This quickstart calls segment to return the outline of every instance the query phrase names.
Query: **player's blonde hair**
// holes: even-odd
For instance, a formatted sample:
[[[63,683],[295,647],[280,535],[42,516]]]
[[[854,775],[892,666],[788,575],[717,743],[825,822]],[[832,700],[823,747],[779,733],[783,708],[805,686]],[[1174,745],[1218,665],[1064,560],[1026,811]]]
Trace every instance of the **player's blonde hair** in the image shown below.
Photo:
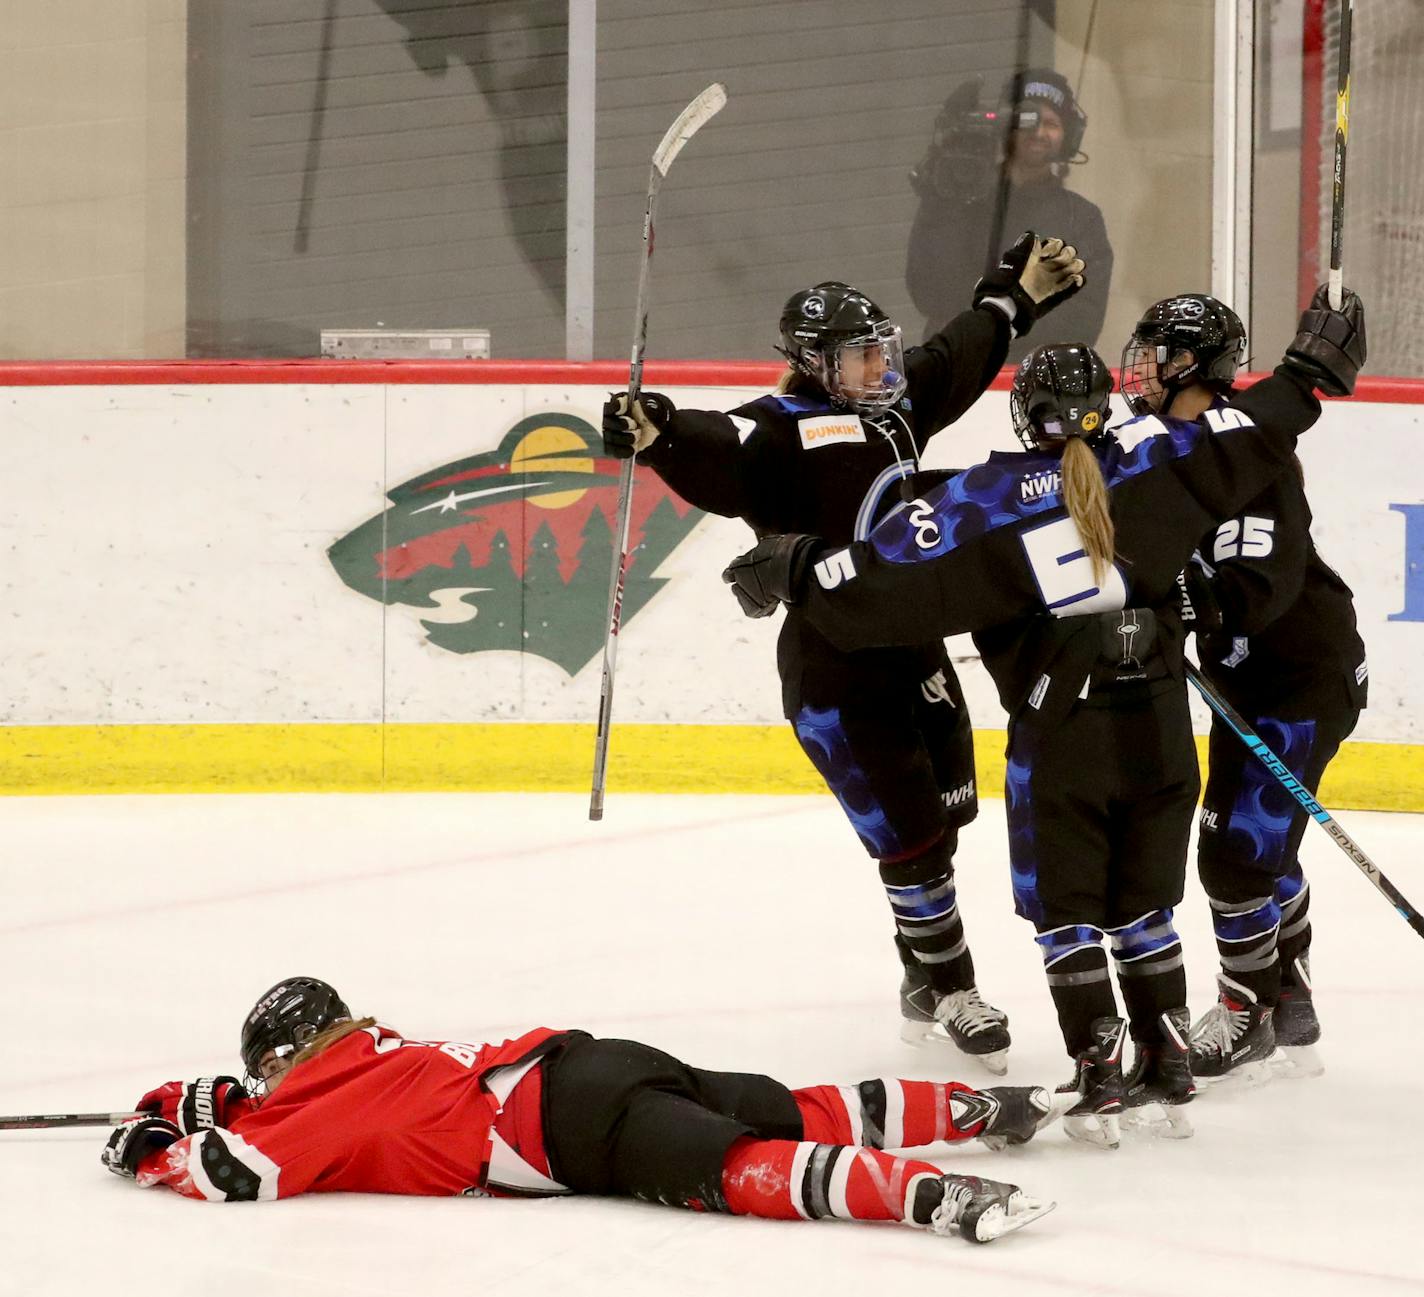
[[[1111,515],[1108,491],[1098,459],[1081,437],[1071,436],[1065,441],[1062,453],[1062,485],[1064,503],[1079,532],[1092,565],[1095,580],[1100,588],[1112,567],[1115,554],[1115,528]]]

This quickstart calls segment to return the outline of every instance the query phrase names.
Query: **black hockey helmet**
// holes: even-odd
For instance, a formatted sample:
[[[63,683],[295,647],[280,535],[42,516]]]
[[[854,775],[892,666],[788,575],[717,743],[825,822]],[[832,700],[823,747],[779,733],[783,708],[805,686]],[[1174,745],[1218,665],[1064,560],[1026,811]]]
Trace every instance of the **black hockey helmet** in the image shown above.
[[[1087,124],[1087,117],[1079,105],[1067,79],[1055,70],[1044,68],[1030,68],[1013,75],[1006,84],[1001,98],[1011,112],[1026,103],[1040,102],[1053,108],[1062,123],[1064,138],[1060,161],[1073,162],[1080,152]]]
[[[1168,413],[1176,393],[1198,382],[1226,392],[1246,359],[1247,339],[1243,322],[1231,308],[1212,296],[1201,294],[1183,294],[1157,301],[1143,314],[1123,352],[1121,363],[1121,390],[1133,414]]]
[[[1052,344],[1037,348],[1022,361],[1011,384],[1010,405],[1015,433],[1027,450],[1040,450],[1060,445],[1071,437],[1081,437],[1093,446],[1104,445],[1110,409],[1112,375],[1103,360],[1091,347],[1075,344]]]
[[[776,348],[798,372],[810,378],[825,390],[833,403],[865,414],[886,410],[902,397],[907,387],[901,332],[881,308],[859,290],[838,281],[825,281],[791,296],[782,311],[779,328],[782,345]]]
[[[244,1021],[241,1036],[241,1054],[249,1090],[256,1094],[265,1089],[266,1081],[262,1071],[262,1061],[270,1053],[281,1059],[289,1059],[322,1030],[336,1023],[351,1020],[350,1010],[333,987],[320,979],[299,976],[284,979],[261,996]]]

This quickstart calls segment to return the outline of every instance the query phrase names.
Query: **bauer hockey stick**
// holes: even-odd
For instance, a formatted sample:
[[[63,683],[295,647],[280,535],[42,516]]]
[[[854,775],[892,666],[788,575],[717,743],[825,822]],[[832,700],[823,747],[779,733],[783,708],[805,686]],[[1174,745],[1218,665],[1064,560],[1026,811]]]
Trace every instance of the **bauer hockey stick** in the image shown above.
[[[1328,278],[1328,300],[1332,310],[1339,310],[1342,302],[1343,282],[1342,268],[1346,158],[1349,129],[1351,47],[1353,0],[1341,0],[1332,197],[1330,264]]]
[[[52,1114],[0,1117],[0,1131],[9,1131],[71,1127],[113,1127],[135,1118],[153,1114],[132,1112],[116,1112],[112,1113],[86,1113]]]
[[[727,103],[724,85],[714,82],[686,106],[668,130],[652,156],[643,227],[643,252],[638,283],[628,389],[629,409],[640,393],[647,333],[650,269],[655,243],[654,212],[659,188],[676,156],[697,131]],[[621,467],[615,529],[619,538],[611,570],[589,819],[597,821],[602,819],[618,639],[621,620],[636,456],[627,458]]]
[[[1415,932],[1424,938],[1424,916],[1407,900],[1284,763],[1205,679],[1189,661],[1185,663],[1187,676],[1211,708],[1234,732],[1309,815],[1322,825],[1335,843],[1350,858],[1369,881],[1386,897]]]

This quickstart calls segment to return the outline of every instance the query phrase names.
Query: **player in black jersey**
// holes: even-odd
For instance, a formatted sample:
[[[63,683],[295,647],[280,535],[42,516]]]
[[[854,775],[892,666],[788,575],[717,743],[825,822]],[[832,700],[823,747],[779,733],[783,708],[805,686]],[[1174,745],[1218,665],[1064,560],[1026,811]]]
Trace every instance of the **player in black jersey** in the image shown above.
[[[929,437],[969,409],[1001,369],[1009,340],[1082,282],[1083,265],[1071,247],[1025,235],[975,290],[974,303],[920,347],[902,353],[901,332],[867,296],[844,284],[829,281],[793,295],[780,317],[781,351],[791,366],[778,392],[730,411],[676,410],[666,396],[645,391],[630,411],[626,394],[615,394],[604,408],[604,442],[611,455],[635,454],[685,499],[703,510],[744,519],[757,534],[810,530],[843,544],[864,537],[890,507],[925,490],[934,477],[919,470],[920,457]],[[1006,1016],[981,997],[957,902],[952,861],[959,832],[977,813],[972,733],[959,684],[942,641],[927,631],[896,648],[843,652],[793,609],[781,630],[777,656],[784,714],[878,867],[893,912],[902,969],[902,1037],[916,1044],[947,1040],[1001,1074],[1010,1041]]]
[[[1020,397],[1036,449],[1020,454],[999,453],[892,512],[864,541],[837,547],[805,534],[767,537],[723,574],[748,613],[786,601],[844,651],[914,641],[926,634],[975,633],[1011,721],[1007,784],[1017,907],[1038,925],[1066,1039],[1077,1060],[1078,1133],[1110,1144],[1125,1088],[1121,1072],[1122,1023],[1105,1010],[1113,1000],[1100,938],[1111,929],[1140,1053],[1135,1084],[1181,1100],[1184,986],[1169,908],[1179,899],[1196,772],[1185,715],[1180,622],[1174,613],[1179,576],[1200,536],[1234,515],[1291,465],[1295,440],[1320,414],[1314,390],[1351,391],[1364,355],[1362,306],[1351,293],[1339,312],[1309,310],[1276,373],[1195,421],[1147,414],[1095,444],[1093,384],[1085,379],[1076,395],[1052,373]],[[1109,500],[1103,508],[1068,507],[1087,493],[1073,481],[1087,468],[1099,473]],[[1148,814],[1153,798],[1161,800],[1161,821]]]
[[[1318,555],[1310,535],[1311,516],[1298,460],[1242,508],[1203,537],[1187,573],[1202,672],[1313,793],[1328,762],[1354,728],[1366,700],[1365,648],[1358,634],[1350,588]],[[1307,815],[1224,723],[1214,715],[1209,744],[1209,770],[1198,839],[1198,871],[1209,899],[1221,964],[1219,1000],[1191,1032],[1192,1070],[1207,1078],[1259,1063],[1279,1044],[1288,1048],[1299,1071],[1319,1070],[1312,1046],[1321,1034],[1311,999],[1309,890],[1296,857]],[[1123,354],[1121,387],[1134,413],[1189,418],[1225,408],[1247,347],[1240,317],[1214,298],[1190,294],[1159,301],[1144,314]]]

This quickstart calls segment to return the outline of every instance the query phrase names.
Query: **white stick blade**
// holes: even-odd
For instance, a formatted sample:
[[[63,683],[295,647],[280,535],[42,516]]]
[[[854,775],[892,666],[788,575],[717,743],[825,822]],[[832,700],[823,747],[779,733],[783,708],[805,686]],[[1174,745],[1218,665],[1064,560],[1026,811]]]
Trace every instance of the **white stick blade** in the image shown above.
[[[720,83],[713,83],[691,101],[670,127],[654,153],[653,166],[664,178],[672,162],[683,147],[701,127],[726,105],[726,88]]]

